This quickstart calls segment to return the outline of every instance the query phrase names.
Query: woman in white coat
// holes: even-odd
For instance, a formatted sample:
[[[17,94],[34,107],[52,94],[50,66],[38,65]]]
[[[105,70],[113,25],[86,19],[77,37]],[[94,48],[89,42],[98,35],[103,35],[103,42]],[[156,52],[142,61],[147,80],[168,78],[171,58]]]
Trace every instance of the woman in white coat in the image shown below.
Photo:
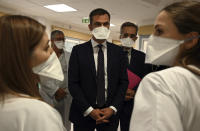
[[[151,36],[147,45],[147,53],[146,62],[161,65],[165,65],[174,66],[174,67],[147,75],[142,81],[135,97],[135,104],[133,113],[131,118],[130,131],[199,131],[200,129],[200,56],[200,2],[180,2],[172,4],[164,8],[157,17],[154,26],[155,30],[152,36]]]
[[[60,63],[56,55],[50,47],[48,43],[49,41],[47,34],[45,31],[45,26],[32,19],[28,17],[17,15],[12,15],[10,16],[2,16],[0,19],[0,130],[3,131],[65,131],[61,118],[58,112],[49,105],[41,101],[39,95],[36,84],[33,77],[34,73],[47,76],[54,78],[64,79]]]

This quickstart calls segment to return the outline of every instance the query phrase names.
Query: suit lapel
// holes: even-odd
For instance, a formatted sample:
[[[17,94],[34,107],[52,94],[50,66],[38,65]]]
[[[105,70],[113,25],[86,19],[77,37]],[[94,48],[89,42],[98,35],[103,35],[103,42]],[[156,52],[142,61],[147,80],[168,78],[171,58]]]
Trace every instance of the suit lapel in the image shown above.
[[[111,43],[110,45],[107,41],[107,68],[108,82],[108,88],[110,83],[110,79],[111,77],[110,78],[111,75],[112,62],[113,64],[112,60],[114,60],[111,58],[115,58],[111,55],[113,55],[111,49],[112,51],[111,47]]]
[[[88,54],[87,52],[88,56],[87,58],[89,59],[89,63],[87,64],[90,64],[92,73],[96,80],[96,71],[94,59],[94,55],[92,45],[90,40],[88,43]]]

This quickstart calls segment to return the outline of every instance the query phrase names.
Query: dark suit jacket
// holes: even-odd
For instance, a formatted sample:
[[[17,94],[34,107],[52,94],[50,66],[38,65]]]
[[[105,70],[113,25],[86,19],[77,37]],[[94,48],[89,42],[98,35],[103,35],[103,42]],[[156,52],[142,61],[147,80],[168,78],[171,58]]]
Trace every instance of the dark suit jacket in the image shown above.
[[[144,70],[145,62],[145,54],[142,52],[138,50],[134,49],[131,50],[131,55],[130,64],[128,65],[128,69],[136,75],[142,79],[144,76],[144,72],[145,74]],[[139,84],[137,86],[132,89],[137,90],[137,88]]]
[[[134,74],[138,75],[141,79],[146,75],[152,72],[159,71],[164,69],[169,68],[169,66],[161,65],[157,65],[149,64],[145,63],[145,60],[146,54],[138,50],[132,49],[131,54],[131,58],[129,66],[128,64],[128,69],[134,73]],[[134,88],[134,90],[137,90],[138,84],[137,87]]]
[[[128,68],[136,74],[141,78],[145,77],[144,76],[144,72],[145,58],[145,54],[142,52],[138,50],[134,49],[132,49],[131,54],[131,58],[130,63],[128,67]]]
[[[94,108],[96,107],[97,86],[96,83],[96,72],[93,51],[91,41],[88,41],[88,42],[75,46],[72,51],[69,63],[69,86],[69,90],[73,98],[70,111],[70,120],[74,123],[79,123],[85,120],[85,118],[83,115],[86,110],[91,106]],[[126,69],[127,67],[127,60],[125,54],[122,50],[122,48],[118,46],[111,43],[107,42],[107,71],[108,79],[107,96],[106,107],[110,106],[114,106],[117,110],[120,110],[120,107],[124,99],[126,90],[128,86],[128,81]]]

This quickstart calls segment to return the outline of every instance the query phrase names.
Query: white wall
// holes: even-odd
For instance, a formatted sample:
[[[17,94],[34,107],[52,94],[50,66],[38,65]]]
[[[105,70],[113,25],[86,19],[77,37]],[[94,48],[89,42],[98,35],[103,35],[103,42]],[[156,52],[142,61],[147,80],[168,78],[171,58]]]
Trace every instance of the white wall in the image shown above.
[[[139,35],[135,43],[136,44],[135,49],[139,50]]]
[[[50,36],[51,30],[51,28],[52,22],[48,20],[43,17],[37,16],[32,16],[28,14],[27,14],[24,12],[20,12],[15,10],[9,9],[4,8],[0,7],[0,11],[6,14],[22,15],[28,16],[38,21],[46,26],[46,30],[48,35]]]
[[[44,18],[42,17],[34,16],[32,17],[41,23],[46,26],[46,31],[50,39],[51,30],[51,27],[52,23]]]

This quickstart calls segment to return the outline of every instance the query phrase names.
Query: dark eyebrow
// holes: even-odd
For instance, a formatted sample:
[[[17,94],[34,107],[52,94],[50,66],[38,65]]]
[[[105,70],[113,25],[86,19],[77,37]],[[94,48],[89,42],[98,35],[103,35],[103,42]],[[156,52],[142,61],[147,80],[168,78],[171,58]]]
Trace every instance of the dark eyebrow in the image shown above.
[[[96,23],[101,24],[110,23],[108,22],[95,22],[94,25]]]

